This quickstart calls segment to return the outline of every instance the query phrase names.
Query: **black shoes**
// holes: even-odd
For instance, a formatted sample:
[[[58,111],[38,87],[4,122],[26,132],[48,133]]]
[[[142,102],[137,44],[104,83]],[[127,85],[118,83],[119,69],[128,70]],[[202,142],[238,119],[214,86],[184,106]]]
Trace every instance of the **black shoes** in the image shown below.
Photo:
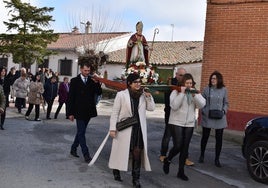
[[[165,157],[163,164],[164,162],[163,166],[163,170],[165,174],[168,174],[169,172],[169,167],[171,162],[166,158]]]
[[[179,171],[177,175],[177,177],[185,181],[188,181],[189,179],[184,173]]]
[[[72,151],[71,149],[70,154],[73,156],[79,158],[79,154],[78,156],[76,151]]]
[[[4,130],[3,125],[0,125],[0,129],[3,130]]]
[[[89,162],[93,159],[88,155],[84,155],[84,159],[86,163],[91,163]],[[76,150],[71,150],[70,153],[72,156],[79,158],[79,155],[78,155]]]
[[[200,163],[204,163],[204,156],[200,156],[198,162]]]
[[[222,166],[220,163],[219,159],[215,159],[215,166],[221,168]]]
[[[141,185],[139,179],[135,179],[137,180],[133,180],[133,187],[137,188],[141,188]]]
[[[92,159],[89,155],[85,155],[84,158],[86,163],[90,163]]]
[[[114,180],[121,182],[122,182],[121,176],[120,175],[120,171],[116,169],[113,169]]]

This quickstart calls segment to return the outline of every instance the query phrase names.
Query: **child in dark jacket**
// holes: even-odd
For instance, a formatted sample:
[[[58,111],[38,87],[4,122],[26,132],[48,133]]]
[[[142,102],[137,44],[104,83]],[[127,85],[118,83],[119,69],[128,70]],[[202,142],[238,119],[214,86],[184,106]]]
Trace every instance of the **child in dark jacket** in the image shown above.
[[[45,83],[43,96],[48,106],[47,108],[47,112],[46,119],[51,119],[50,116],[51,111],[54,100],[57,95],[58,91],[58,83],[56,82],[57,80],[56,76],[53,76]]]

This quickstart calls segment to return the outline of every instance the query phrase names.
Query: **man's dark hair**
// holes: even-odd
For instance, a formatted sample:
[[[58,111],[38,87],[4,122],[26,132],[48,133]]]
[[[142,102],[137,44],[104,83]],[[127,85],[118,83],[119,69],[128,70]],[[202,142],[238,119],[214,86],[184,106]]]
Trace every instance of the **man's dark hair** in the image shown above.
[[[85,66],[90,67],[91,72],[93,72],[97,70],[97,68],[98,64],[97,66],[98,58],[97,60],[95,56],[94,56],[81,56],[80,58],[79,56],[78,63],[81,69],[82,68]]]

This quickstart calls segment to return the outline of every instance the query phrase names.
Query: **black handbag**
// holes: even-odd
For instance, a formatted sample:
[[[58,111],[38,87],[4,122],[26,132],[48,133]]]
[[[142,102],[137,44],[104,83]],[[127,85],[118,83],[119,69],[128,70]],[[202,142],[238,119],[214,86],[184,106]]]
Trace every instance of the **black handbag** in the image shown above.
[[[116,127],[117,131],[121,131],[138,123],[138,120],[136,116],[134,114],[132,117],[128,117],[128,118],[122,121],[118,122],[117,121]],[[133,115],[134,113],[134,105],[132,99],[130,99],[131,101],[131,108]]]
[[[121,131],[138,123],[138,121],[136,117],[137,116],[133,116],[131,117],[130,117],[122,121],[117,123],[116,126],[117,131]]]
[[[211,119],[222,119],[222,118],[224,114],[223,110],[213,109],[209,109],[209,111],[208,117]],[[210,87],[209,90],[209,102],[208,100],[209,104],[209,108],[210,108]]]
[[[209,110],[209,115],[207,116],[211,119],[222,119],[222,118],[224,114],[222,110]]]

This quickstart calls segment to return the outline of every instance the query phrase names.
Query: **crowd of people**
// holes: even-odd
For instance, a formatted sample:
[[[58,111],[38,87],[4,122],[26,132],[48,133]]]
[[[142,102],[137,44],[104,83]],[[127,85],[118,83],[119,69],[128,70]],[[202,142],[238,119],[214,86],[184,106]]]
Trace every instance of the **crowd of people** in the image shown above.
[[[169,174],[170,164],[173,158],[179,154],[177,178],[188,182],[189,178],[184,171],[184,165],[195,165],[189,159],[189,148],[194,129],[197,123],[197,115],[196,110],[201,109],[200,124],[202,127],[202,136],[200,144],[200,152],[199,163],[204,163],[205,159],[205,152],[211,129],[215,129],[216,146],[215,147],[215,167],[222,167],[220,160],[223,132],[227,125],[226,116],[229,104],[227,90],[224,84],[222,74],[217,71],[213,72],[209,77],[208,86],[204,88],[202,92],[198,91],[195,87],[194,77],[183,68],[178,68],[176,74],[171,83],[176,88],[165,94],[165,129],[162,140],[160,152],[160,160],[163,164],[163,170],[165,174]],[[91,119],[97,116],[96,100],[102,93],[101,83],[92,74],[93,68],[89,61],[79,60],[80,74],[69,81],[66,76],[59,85],[58,74],[48,70],[41,69],[34,75],[28,73],[24,67],[19,70],[12,68],[8,74],[6,68],[2,67],[0,70],[0,105],[1,121],[0,128],[3,130],[6,109],[9,105],[9,95],[15,98],[15,106],[21,114],[21,109],[26,107],[26,98],[28,97],[29,106],[25,116],[28,121],[32,110],[35,106],[35,121],[40,121],[39,115],[40,105],[47,104],[46,119],[51,120],[51,111],[53,103],[57,95],[59,95],[59,105],[54,116],[56,120],[64,103],[66,106],[66,118],[72,121],[76,120],[76,132],[73,143],[70,148],[70,155],[79,159],[77,149],[80,145],[85,162],[90,163],[92,159],[90,155],[90,150],[87,145],[85,135],[87,127]],[[126,82],[127,88],[117,92],[114,102],[110,120],[109,134],[113,141],[108,165],[112,172],[115,180],[120,182],[122,181],[120,171],[127,171],[129,168],[128,164],[132,164],[132,180],[133,186],[137,188],[141,187],[140,180],[140,172],[142,166],[147,171],[151,170],[150,162],[148,157],[147,134],[146,111],[153,111],[155,107],[154,99],[150,92],[145,88],[141,87],[141,76],[135,73],[128,75]],[[127,57],[136,57],[140,60],[145,61],[148,54],[142,51],[148,50],[146,41],[142,33],[142,23],[138,21],[137,26],[137,33],[131,37],[128,43],[128,53]],[[124,121],[131,118],[131,122],[122,129],[117,128],[118,123]],[[173,146],[169,150],[169,143],[172,138]],[[130,58],[127,63],[133,63]]]
[[[183,68],[178,68],[175,76],[170,83],[178,88],[165,93],[165,129],[162,140],[160,152],[160,159],[163,164],[163,170],[165,174],[169,173],[170,164],[173,158],[179,154],[179,160],[177,177],[185,181],[190,180],[184,171],[184,167],[187,163],[189,153],[188,152],[193,132],[197,122],[196,109],[200,109],[200,124],[202,127],[202,135],[200,145],[200,152],[199,163],[204,163],[205,159],[205,152],[211,129],[215,129],[215,136],[216,140],[215,151],[215,167],[222,167],[220,160],[223,132],[227,126],[226,115],[228,108],[228,101],[227,90],[224,84],[222,74],[217,71],[213,72],[210,76],[208,86],[204,88],[202,92],[196,90],[193,76]],[[9,99],[15,98],[15,106],[21,114],[21,109],[26,107],[26,98],[28,98],[28,108],[25,115],[25,119],[30,120],[30,114],[35,106],[35,114],[34,121],[42,121],[39,117],[40,111],[40,105],[47,104],[46,117],[47,120],[51,119],[51,109],[55,98],[59,95],[59,105],[53,118],[57,119],[63,104],[65,104],[65,117],[72,121],[76,120],[76,125],[77,129],[73,143],[70,149],[70,154],[75,157],[79,157],[77,149],[80,145],[86,164],[91,161],[90,151],[86,143],[85,133],[90,119],[97,116],[96,97],[102,95],[101,83],[90,76],[91,72],[91,65],[83,61],[80,65],[80,74],[76,77],[71,79],[70,83],[66,76],[60,84],[58,78],[54,73],[48,78],[41,70],[34,75],[30,76],[24,67],[17,71],[12,68],[8,74],[6,68],[0,68],[1,79],[0,80],[0,105],[1,121],[0,128],[4,131],[4,126],[6,108],[9,106]],[[150,92],[141,87],[141,77],[137,74],[130,74],[126,79],[127,89],[117,92],[114,102],[112,113],[110,119],[110,126],[109,131],[110,135],[113,139],[112,147],[108,165],[112,170],[115,181],[122,181],[120,171],[128,171],[129,160],[132,160],[132,180],[134,187],[141,187],[140,182],[140,170],[143,166],[147,172],[151,170],[148,154],[147,135],[146,110],[153,111],[155,107],[155,103],[153,97]],[[119,132],[116,127],[117,123],[131,116],[137,117],[137,122],[131,126]],[[218,110],[222,112],[222,117],[218,118],[211,117],[210,110]],[[169,150],[169,140],[173,141],[173,146]]]
[[[34,121],[41,121],[40,117],[40,106],[41,104],[44,110],[47,105],[46,115],[46,119],[51,119],[50,116],[53,103],[55,98],[59,96],[60,103],[54,118],[57,119],[58,114],[62,106],[67,100],[67,95],[69,91],[68,78],[64,76],[64,81],[60,84],[59,84],[59,80],[58,73],[54,72],[50,69],[44,68],[38,70],[35,75],[25,68],[18,70],[13,66],[8,73],[6,67],[0,67],[0,84],[3,90],[5,100],[5,106],[3,111],[1,114],[1,120],[0,129],[4,130],[4,124],[6,113],[6,108],[9,107],[10,102],[14,102],[19,114],[22,113],[22,109],[27,107],[26,105],[28,101],[28,109],[25,115],[25,119],[30,120],[30,114],[35,106],[35,116]],[[61,87],[64,82],[65,87]],[[58,84],[60,86],[58,93]]]

